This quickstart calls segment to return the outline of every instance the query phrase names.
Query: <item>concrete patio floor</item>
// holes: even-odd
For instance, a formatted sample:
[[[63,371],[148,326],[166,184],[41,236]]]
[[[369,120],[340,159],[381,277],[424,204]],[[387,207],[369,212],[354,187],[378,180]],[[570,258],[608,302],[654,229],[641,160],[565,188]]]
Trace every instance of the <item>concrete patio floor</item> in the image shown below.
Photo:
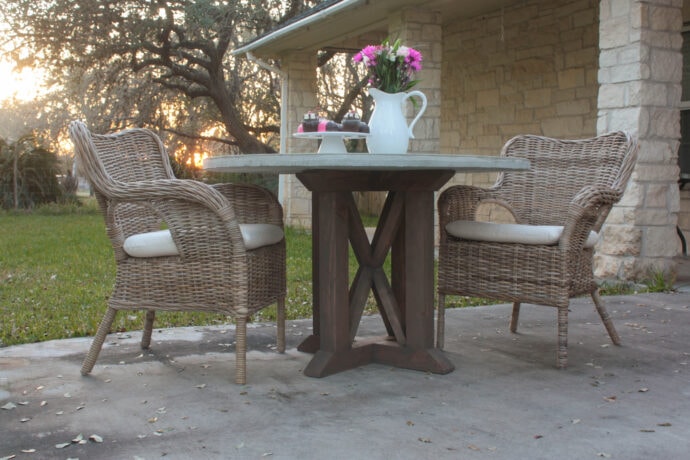
[[[569,369],[560,371],[555,368],[556,312],[552,307],[524,306],[519,335],[508,332],[509,304],[447,311],[447,353],[457,369],[448,375],[436,375],[373,364],[321,379],[308,378],[301,373],[311,356],[297,351],[295,346],[309,334],[310,320],[288,323],[288,352],[282,356],[271,350],[275,328],[261,323],[249,329],[248,385],[234,385],[234,333],[232,327],[203,327],[155,330],[151,350],[143,352],[138,347],[140,333],[111,334],[91,377],[79,375],[80,363],[92,339],[74,339],[0,348],[0,459],[152,459],[156,458],[283,459],[650,459],[687,459],[690,453],[690,276],[681,275],[674,293],[604,297],[624,344],[620,347],[612,346],[589,298],[573,300],[569,332]],[[379,316],[364,317],[360,335],[381,334],[383,330]]]

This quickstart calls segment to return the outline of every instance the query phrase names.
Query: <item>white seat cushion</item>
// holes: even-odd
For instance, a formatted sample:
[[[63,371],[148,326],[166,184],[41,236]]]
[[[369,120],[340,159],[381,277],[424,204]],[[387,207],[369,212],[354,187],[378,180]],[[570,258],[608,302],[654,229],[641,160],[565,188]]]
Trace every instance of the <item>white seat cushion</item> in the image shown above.
[[[558,243],[563,232],[563,226],[531,225],[508,223],[498,223],[458,220],[445,225],[447,233],[455,237],[469,240],[542,245],[554,245]],[[591,248],[596,244],[599,236],[597,232],[591,231],[585,244],[585,248]]]
[[[123,247],[126,253],[132,257],[159,257],[180,255],[169,230],[159,230],[161,231],[150,232],[132,235],[125,240]],[[250,250],[277,243],[284,238],[283,230],[279,226],[271,224],[241,224],[239,225],[246,249]]]

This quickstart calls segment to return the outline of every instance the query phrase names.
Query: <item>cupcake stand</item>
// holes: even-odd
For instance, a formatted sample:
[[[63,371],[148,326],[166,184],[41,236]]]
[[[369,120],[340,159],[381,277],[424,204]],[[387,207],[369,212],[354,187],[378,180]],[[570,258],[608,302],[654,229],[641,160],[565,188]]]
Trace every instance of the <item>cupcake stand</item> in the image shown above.
[[[368,137],[370,133],[365,133],[341,131],[319,131],[317,132],[302,132],[293,134],[295,138],[308,139],[317,139],[322,141],[318,151],[318,153],[327,154],[348,154],[344,142],[345,139],[362,139]]]

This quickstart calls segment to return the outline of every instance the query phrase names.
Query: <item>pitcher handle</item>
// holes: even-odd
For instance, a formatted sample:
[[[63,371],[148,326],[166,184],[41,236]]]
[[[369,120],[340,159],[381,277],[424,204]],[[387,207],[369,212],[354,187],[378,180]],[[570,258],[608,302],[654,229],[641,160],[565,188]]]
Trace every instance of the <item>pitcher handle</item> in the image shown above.
[[[422,106],[417,113],[415,117],[408,127],[409,131],[409,138],[414,139],[413,129],[417,121],[421,117],[425,110],[427,106],[427,99],[424,93],[420,91],[416,90],[407,93],[403,99],[404,102],[411,97],[418,96],[422,101]]]

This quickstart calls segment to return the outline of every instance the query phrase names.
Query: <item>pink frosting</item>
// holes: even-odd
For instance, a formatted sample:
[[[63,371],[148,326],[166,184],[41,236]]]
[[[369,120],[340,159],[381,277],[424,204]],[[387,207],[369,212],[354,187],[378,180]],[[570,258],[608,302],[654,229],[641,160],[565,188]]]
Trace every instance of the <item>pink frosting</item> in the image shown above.
[[[326,126],[328,122],[328,120],[322,119],[320,119],[318,126],[317,131],[321,132],[325,132],[326,130]]]
[[[302,123],[300,123],[297,130],[298,133],[303,133],[304,131]]]

